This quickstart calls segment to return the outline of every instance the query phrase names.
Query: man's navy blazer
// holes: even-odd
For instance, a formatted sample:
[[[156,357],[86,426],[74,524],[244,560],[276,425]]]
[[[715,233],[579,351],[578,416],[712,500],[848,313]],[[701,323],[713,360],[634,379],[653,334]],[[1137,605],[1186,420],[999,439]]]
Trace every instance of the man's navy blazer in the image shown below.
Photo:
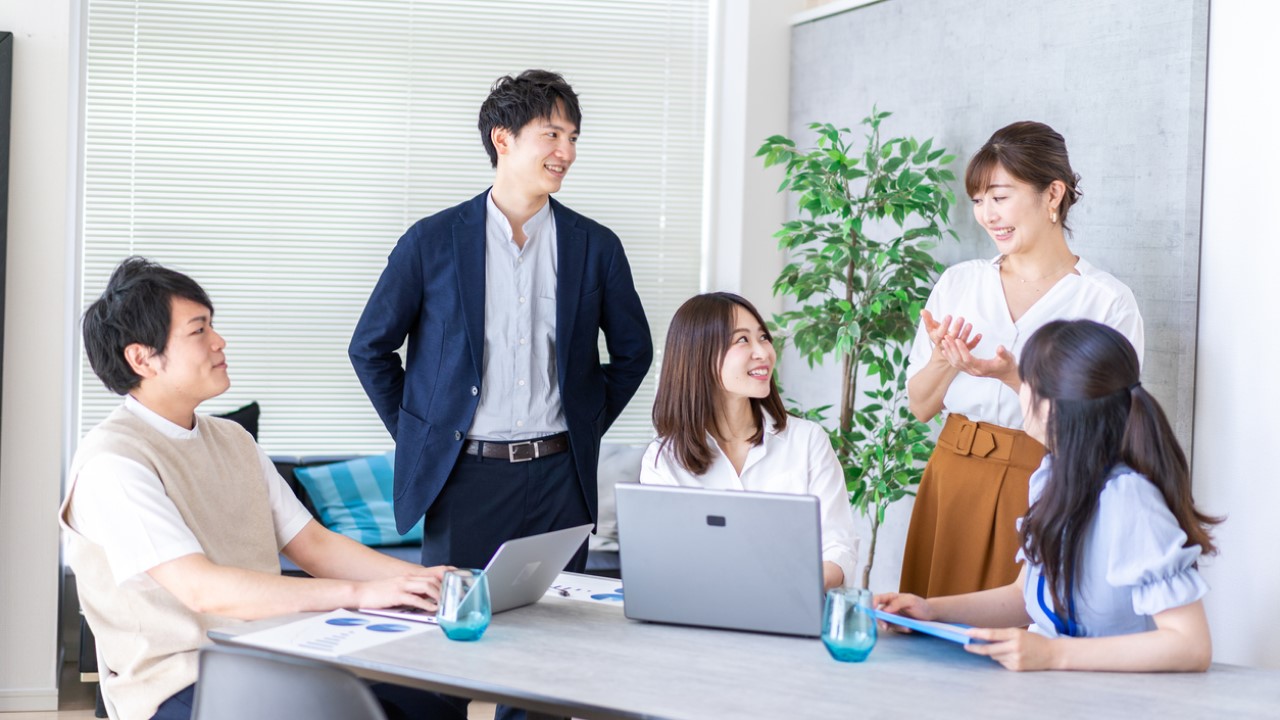
[[[415,223],[397,243],[355,329],[348,353],[357,375],[396,444],[394,471],[394,506],[398,530],[405,533],[435,501],[457,461],[479,402],[484,344],[485,295],[486,193]],[[653,356],[651,333],[620,240],[611,230],[551,200],[557,234],[556,363],[559,389],[575,467],[593,520],[597,512],[597,462],[601,436],[618,417],[643,380]],[[610,363],[601,364],[597,336],[604,330]],[[408,340],[404,366],[396,351]]]

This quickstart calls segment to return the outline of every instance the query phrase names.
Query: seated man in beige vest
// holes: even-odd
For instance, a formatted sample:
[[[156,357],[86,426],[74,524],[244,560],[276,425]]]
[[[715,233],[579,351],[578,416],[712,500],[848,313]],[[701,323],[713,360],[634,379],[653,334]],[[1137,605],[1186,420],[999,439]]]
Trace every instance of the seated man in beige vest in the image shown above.
[[[68,560],[76,574],[81,604],[109,674],[102,679],[105,694],[122,718],[189,718],[197,673],[197,652],[210,628],[292,612],[407,605],[433,610],[443,568],[425,568],[388,557],[321,526],[307,512],[248,433],[235,422],[196,414],[197,405],[229,389],[225,343],[213,327],[213,304],[193,279],[140,258],[129,258],[114,271],[103,295],[87,309],[83,322],[84,344],[93,370],[110,390],[125,396],[125,402],[81,441],[71,468],[71,482],[59,516],[68,537]],[[463,718],[438,695],[377,684],[373,687],[391,716]],[[280,575],[278,552],[282,552],[314,578]]]

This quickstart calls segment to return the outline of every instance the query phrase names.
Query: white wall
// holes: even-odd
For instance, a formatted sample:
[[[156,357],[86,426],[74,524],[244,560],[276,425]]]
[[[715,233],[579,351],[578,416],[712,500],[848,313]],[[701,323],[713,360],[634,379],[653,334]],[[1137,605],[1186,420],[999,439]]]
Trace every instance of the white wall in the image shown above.
[[[734,291],[755,303],[767,319],[782,306],[772,295],[772,283],[784,264],[773,234],[786,219],[786,197],[776,191],[782,175],[778,167],[766,171],[755,152],[769,135],[786,134],[789,117],[790,47],[790,17],[804,8],[804,0],[712,0],[720,21],[719,35],[714,38],[710,68],[713,97],[708,121],[708,251],[704,261],[704,291]]]
[[[0,28],[15,33],[11,141],[3,396],[0,424],[0,616],[0,710],[56,710],[58,581],[60,573],[57,510],[61,496],[65,399],[67,376],[64,363],[67,268],[70,89],[69,46],[72,0],[3,0],[0,4]]]
[[[1212,590],[1206,601],[1215,643],[1215,660],[1280,668],[1280,623],[1273,621],[1280,590],[1280,472],[1271,450],[1277,446],[1275,412],[1280,405],[1280,339],[1271,322],[1276,310],[1276,277],[1280,267],[1280,243],[1276,236],[1276,208],[1280,206],[1280,149],[1275,132],[1280,126],[1280,101],[1273,87],[1280,76],[1280,51],[1272,32],[1280,23],[1280,5],[1242,0],[1217,0],[1211,5],[1208,102],[1195,413],[1194,480],[1197,501],[1210,512],[1229,516],[1216,532],[1221,555],[1201,563]]]

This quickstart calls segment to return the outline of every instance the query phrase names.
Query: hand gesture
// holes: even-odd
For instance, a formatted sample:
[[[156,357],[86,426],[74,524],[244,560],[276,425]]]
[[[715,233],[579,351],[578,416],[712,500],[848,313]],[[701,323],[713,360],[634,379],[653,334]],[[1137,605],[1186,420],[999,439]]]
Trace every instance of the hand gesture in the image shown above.
[[[939,346],[941,354],[953,367],[974,377],[988,377],[998,379],[1016,389],[1018,380],[1017,363],[1011,352],[1002,345],[997,347],[995,357],[985,359],[974,356],[971,352],[976,343],[966,343],[963,337],[954,337],[948,336],[943,338]]]
[[[969,350],[975,349],[982,337],[980,333],[969,340],[973,325],[966,323],[963,317],[958,317],[954,319],[949,315],[943,317],[941,321],[936,321],[928,310],[923,310],[921,317],[928,336],[936,351],[939,349],[940,343],[949,336],[963,339]]]
[[[964,647],[970,653],[991,657],[1007,669],[1021,671],[1047,670],[1053,667],[1055,641],[1019,628],[992,629],[974,628],[966,632],[970,637],[987,641],[987,644],[969,644]]]

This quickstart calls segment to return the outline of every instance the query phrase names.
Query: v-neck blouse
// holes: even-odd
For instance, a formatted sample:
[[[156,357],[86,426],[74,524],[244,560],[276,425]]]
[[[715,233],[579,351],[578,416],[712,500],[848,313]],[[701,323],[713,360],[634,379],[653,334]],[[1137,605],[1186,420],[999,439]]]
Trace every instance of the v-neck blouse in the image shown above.
[[[1133,293],[1124,283],[1081,258],[1075,266],[1077,273],[1064,276],[1015,322],[1011,318],[1000,277],[1001,255],[991,260],[978,259],[955,264],[941,275],[924,307],[939,321],[946,315],[963,317],[983,337],[972,353],[979,358],[995,357],[996,346],[1003,345],[1018,359],[1027,340],[1037,329],[1054,320],[1088,319],[1105,324],[1119,331],[1132,343],[1141,362],[1144,350],[1143,322]],[[971,420],[988,422],[1021,430],[1023,421],[1018,395],[998,379],[975,377],[961,372],[952,382],[945,395],[943,413],[961,413]],[[909,357],[908,378],[912,377],[928,363],[932,352],[932,344],[921,320]]]

